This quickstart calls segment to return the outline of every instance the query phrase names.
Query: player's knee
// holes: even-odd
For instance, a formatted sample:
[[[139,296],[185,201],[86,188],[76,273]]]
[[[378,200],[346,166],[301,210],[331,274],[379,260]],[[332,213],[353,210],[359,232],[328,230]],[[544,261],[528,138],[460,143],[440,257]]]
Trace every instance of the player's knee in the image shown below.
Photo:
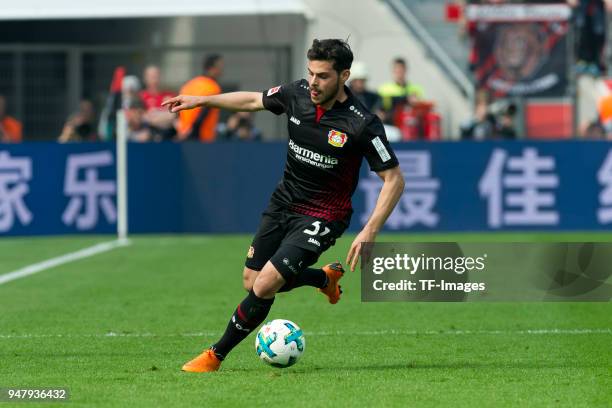
[[[254,282],[257,276],[258,272],[251,269],[245,267],[243,271],[243,286],[246,291],[250,291],[253,287]]]
[[[273,297],[284,284],[285,280],[272,264],[268,262],[257,276],[253,284],[253,290],[256,296],[269,299]]]

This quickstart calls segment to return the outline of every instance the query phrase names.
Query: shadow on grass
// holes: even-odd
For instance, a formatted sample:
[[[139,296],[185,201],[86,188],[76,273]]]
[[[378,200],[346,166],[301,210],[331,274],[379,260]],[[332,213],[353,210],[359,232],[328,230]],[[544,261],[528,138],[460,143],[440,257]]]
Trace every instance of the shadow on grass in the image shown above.
[[[297,366],[286,369],[276,369],[272,371],[281,374],[314,374],[326,372],[330,372],[337,373],[342,371],[355,372],[361,371],[365,372],[380,371],[423,370],[449,370],[482,369],[498,370],[509,369],[533,369],[537,370],[546,369],[574,369],[597,368],[608,368],[608,365],[604,363],[589,363],[575,361],[569,362],[541,362],[541,363],[530,361],[506,362],[450,361],[443,361],[434,363],[426,362],[400,362],[392,364],[375,364],[353,365],[340,367],[336,366],[327,366],[301,367]],[[261,371],[261,368],[229,368],[221,370],[224,372],[248,372]]]

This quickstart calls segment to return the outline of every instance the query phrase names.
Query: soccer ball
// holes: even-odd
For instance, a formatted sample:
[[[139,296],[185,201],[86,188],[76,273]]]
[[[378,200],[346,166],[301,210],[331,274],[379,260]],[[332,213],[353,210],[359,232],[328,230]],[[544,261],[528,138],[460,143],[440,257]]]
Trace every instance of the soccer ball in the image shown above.
[[[256,351],[261,360],[274,367],[283,368],[289,367],[296,363],[303,353],[305,349],[305,339],[301,329],[294,323],[288,320],[278,319],[266,323],[262,326],[257,335],[255,342]]]

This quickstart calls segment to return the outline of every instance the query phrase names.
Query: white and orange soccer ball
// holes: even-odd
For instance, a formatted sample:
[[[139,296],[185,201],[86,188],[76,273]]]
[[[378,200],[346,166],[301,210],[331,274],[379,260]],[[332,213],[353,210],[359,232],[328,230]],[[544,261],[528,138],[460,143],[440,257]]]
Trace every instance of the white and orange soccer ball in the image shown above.
[[[261,360],[270,365],[275,367],[282,368],[290,367],[297,362],[304,352],[305,348],[305,339],[301,329],[298,325],[288,320],[278,319],[265,323],[258,332],[255,341],[255,346],[257,354]]]

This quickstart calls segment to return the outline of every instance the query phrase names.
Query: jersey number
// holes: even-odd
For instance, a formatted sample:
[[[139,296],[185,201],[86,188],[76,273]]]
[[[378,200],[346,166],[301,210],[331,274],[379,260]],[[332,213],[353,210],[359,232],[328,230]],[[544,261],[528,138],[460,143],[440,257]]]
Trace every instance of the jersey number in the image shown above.
[[[312,223],[312,225],[313,229],[305,229],[303,232],[308,235],[314,236],[318,234],[321,228],[321,221],[316,221]],[[330,229],[326,226],[324,230],[320,235],[320,236],[324,236],[330,232]]]

